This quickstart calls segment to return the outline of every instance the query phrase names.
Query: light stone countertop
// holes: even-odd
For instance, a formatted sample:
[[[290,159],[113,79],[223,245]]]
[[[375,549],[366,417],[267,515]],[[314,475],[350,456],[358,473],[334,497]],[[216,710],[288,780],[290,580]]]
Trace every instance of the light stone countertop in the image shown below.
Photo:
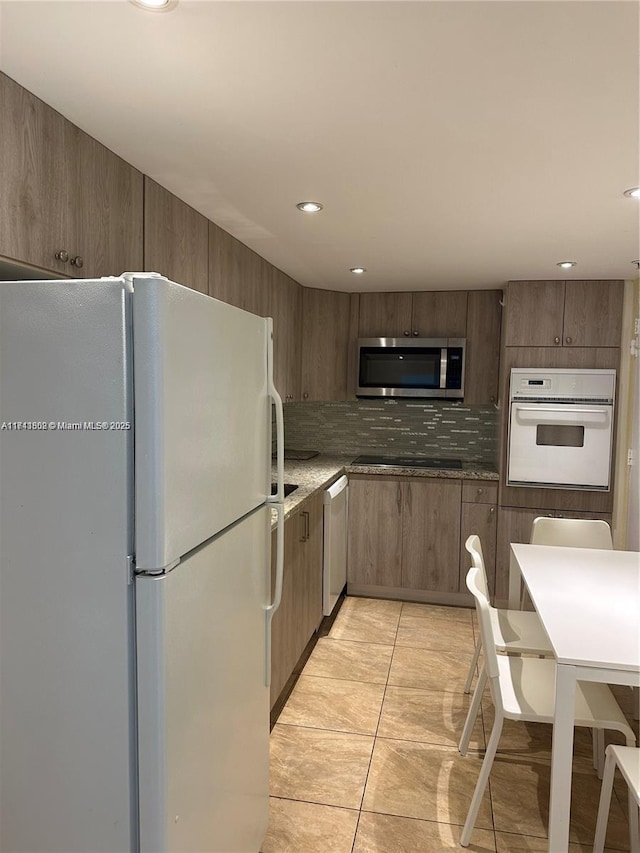
[[[298,488],[284,500],[285,520],[294,515],[311,496],[330,485],[342,474],[379,475],[398,477],[417,477],[498,481],[500,475],[494,470],[476,463],[472,463],[460,470],[444,469],[403,468],[369,465],[353,465],[352,460],[359,454],[322,454],[308,461],[300,461],[284,460],[284,483],[297,484]],[[272,530],[275,526],[277,517],[276,512],[272,510]],[[272,468],[272,479],[275,480],[275,463]]]

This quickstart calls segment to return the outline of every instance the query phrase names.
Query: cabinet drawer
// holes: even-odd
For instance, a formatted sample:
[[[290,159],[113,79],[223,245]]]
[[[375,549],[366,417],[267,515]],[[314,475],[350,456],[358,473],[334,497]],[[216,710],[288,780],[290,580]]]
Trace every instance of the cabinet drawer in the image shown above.
[[[491,481],[463,480],[462,501],[469,503],[497,503],[498,493],[498,483]]]

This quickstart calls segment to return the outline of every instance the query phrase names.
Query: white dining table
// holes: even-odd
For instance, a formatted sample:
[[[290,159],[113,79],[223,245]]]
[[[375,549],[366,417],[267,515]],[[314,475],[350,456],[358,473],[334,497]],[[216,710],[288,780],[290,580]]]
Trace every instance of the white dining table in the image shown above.
[[[549,853],[565,853],[568,849],[574,728],[575,680],[640,686],[640,553],[636,552],[522,544],[512,544],[509,583],[509,606],[519,609],[522,580],[547,634],[557,662],[550,793],[548,847]]]

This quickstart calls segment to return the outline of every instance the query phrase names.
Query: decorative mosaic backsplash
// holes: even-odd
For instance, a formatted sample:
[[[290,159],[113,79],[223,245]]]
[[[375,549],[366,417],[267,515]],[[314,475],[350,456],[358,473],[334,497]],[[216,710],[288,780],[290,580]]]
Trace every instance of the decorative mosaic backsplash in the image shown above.
[[[416,455],[457,457],[469,462],[479,462],[495,468],[497,459],[498,413],[494,406],[473,406],[443,400],[423,401],[403,401],[395,400],[368,400],[328,403],[289,403],[284,406],[286,447],[344,453],[388,452],[395,455]]]

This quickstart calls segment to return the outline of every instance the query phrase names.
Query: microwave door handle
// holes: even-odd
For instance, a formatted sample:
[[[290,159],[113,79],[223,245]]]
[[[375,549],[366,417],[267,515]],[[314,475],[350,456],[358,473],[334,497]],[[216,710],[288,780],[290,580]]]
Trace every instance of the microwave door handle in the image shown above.
[[[447,370],[447,350],[444,346],[441,350],[440,375],[440,382],[439,386],[441,390],[446,388]]]

